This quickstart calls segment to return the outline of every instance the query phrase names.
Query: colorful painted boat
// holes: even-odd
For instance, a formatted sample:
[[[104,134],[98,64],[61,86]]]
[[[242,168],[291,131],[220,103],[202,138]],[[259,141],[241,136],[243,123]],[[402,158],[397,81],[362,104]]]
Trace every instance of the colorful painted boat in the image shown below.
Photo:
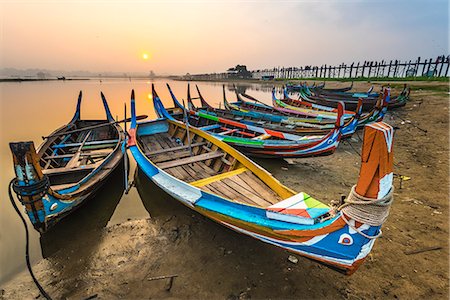
[[[106,115],[106,119],[100,120],[81,120],[80,114],[82,94],[80,91],[76,111],[72,120],[49,135],[36,151],[33,142],[26,142],[10,143],[16,177],[11,184],[20,201],[25,207],[26,212],[35,229],[42,233],[47,230],[93,195],[103,184],[118,165],[123,162],[125,141],[125,133],[113,118],[110,111],[105,96],[101,94]]]
[[[236,95],[237,101],[233,102],[224,101],[224,107],[229,110],[236,110],[244,112],[257,112],[288,117],[290,121],[293,120],[313,124],[334,124],[335,120],[332,118],[328,118],[316,117],[312,115],[305,113],[293,110],[268,105],[258,100],[253,97],[246,94],[241,94],[236,91]],[[248,101],[242,98],[250,99]]]
[[[335,152],[342,136],[343,116],[342,117],[343,106],[339,106],[338,112],[339,118],[336,122],[334,128],[325,135],[301,136],[272,130],[245,124],[235,121],[214,116],[198,111],[189,111],[186,116],[190,125],[198,128],[209,133],[218,139],[227,143],[247,154],[252,156],[272,158],[295,158],[330,155]],[[160,99],[152,84],[152,91],[154,107],[155,111],[159,117],[164,118],[181,121],[185,118],[183,110],[179,107],[166,109]]]
[[[347,274],[353,273],[370,253],[376,239],[381,233],[380,227],[384,220],[380,220],[379,216],[371,216],[367,224],[354,210],[356,204],[347,203],[345,207],[333,208],[317,200],[305,192],[298,193],[283,185],[266,171],[239,152],[206,132],[174,120],[164,118],[138,124],[133,118],[129,132],[128,146],[139,167],[149,179],[168,194],[193,210],[231,229],[265,242],[317,261]],[[392,194],[392,127],[383,123],[376,123],[367,127],[364,137],[363,154],[365,158],[362,162],[360,178],[349,199],[357,195],[365,196],[368,208],[381,203],[387,204]],[[136,116],[134,94],[132,93],[131,104],[132,117]]]
[[[367,92],[352,92],[334,91],[323,89],[318,89],[306,87],[303,88],[302,91],[309,95],[319,95],[335,97],[354,98],[375,98],[379,96],[379,93],[373,92],[374,86],[371,86],[368,90]]]
[[[281,118],[284,118],[283,122],[294,124],[299,121],[302,124],[310,124],[310,126],[325,125],[331,126],[334,121],[329,119],[299,118],[296,117],[289,113],[284,113],[275,109],[282,109],[280,108],[272,107],[262,103],[256,99],[250,96],[241,94],[237,94],[238,102],[229,103],[225,98],[224,105],[228,110],[235,110],[246,113],[259,113],[275,115]],[[362,128],[366,125],[374,122],[378,122],[382,121],[387,111],[388,105],[390,98],[389,90],[385,88],[383,97],[380,97],[371,111],[367,113],[364,113],[360,116],[357,127]],[[241,97],[246,97],[252,101],[246,101]]]
[[[272,130],[299,135],[326,134],[335,127],[335,123],[323,124],[314,124],[298,121],[299,122],[287,121],[287,116],[279,116],[271,114],[251,111],[245,111],[221,109],[215,108],[208,104],[202,95],[197,85],[196,87],[199,96],[195,98],[191,98],[190,87],[188,83],[188,93],[187,100],[189,109],[196,111],[226,119],[237,121],[244,124],[256,126]],[[341,130],[343,139],[351,136],[356,130],[362,110],[358,109],[355,115],[346,120]],[[169,85],[167,85],[175,107],[178,107],[183,110],[184,109],[173,93]],[[201,107],[197,108],[193,102],[193,99],[199,99],[200,101]],[[225,86],[223,86],[223,94],[224,102],[226,102]]]
[[[298,105],[296,101],[304,102],[304,101],[316,104],[317,105],[325,105],[331,107],[337,107],[337,102],[343,101],[350,110],[355,108],[357,106],[358,100],[351,96],[345,96],[334,94],[316,94],[302,90],[299,92],[300,100],[286,99],[281,100],[285,103],[289,105]],[[406,105],[409,98],[410,88],[405,84],[403,89],[400,94],[394,97],[390,96],[390,101],[388,107],[391,109],[400,107]],[[371,109],[376,102],[379,96],[371,96],[363,98],[363,111],[367,111]],[[388,89],[390,94],[390,87],[386,88]]]
[[[310,108],[316,110],[320,113],[315,117],[326,118],[332,118],[335,113],[336,108],[332,108],[332,107],[301,100],[297,100],[289,98],[280,99],[276,97],[275,89],[273,89],[272,94],[272,102],[273,106],[295,111],[304,112],[307,107],[312,107]],[[344,115],[347,119],[356,113],[352,111],[346,110]],[[373,102],[372,107],[376,104]],[[356,107],[352,108],[356,110]]]
[[[308,86],[307,82],[301,82],[303,83],[296,84],[288,83],[286,84],[286,88],[291,91],[295,91],[305,87],[308,87],[312,89],[321,89],[325,87],[325,82],[321,83],[323,84],[317,85],[316,85],[315,81],[312,85]]]
[[[336,119],[337,109],[336,111],[337,106],[335,107],[331,107],[323,105],[311,103],[307,101],[293,100],[296,102],[285,102],[285,99],[281,100],[276,97],[275,87],[272,90],[272,98],[273,106],[281,107],[300,112],[307,114],[316,118],[321,118]],[[344,117],[349,118],[355,115],[355,111],[344,110]],[[356,107],[353,109],[356,110]]]
[[[318,87],[315,89],[319,89],[326,92],[347,92],[351,90],[352,90],[354,82],[352,81],[350,85],[351,86],[340,88],[325,88],[325,81],[324,84],[322,87]]]

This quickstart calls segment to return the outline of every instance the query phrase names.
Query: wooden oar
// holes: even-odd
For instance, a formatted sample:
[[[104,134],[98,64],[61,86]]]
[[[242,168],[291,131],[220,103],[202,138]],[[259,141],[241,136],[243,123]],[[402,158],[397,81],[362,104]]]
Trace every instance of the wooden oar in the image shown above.
[[[183,120],[185,123],[187,134],[188,145],[190,153],[190,156],[194,155],[193,154],[191,142],[189,128],[189,116],[187,114],[186,108],[184,100],[183,101]]]
[[[89,131],[86,135],[81,144],[74,155],[66,165],[65,168],[73,168],[78,166],[78,162],[83,148],[89,137],[92,132],[93,131]]]
[[[124,179],[125,187],[124,191],[127,195],[130,189],[128,179],[128,172],[129,174],[128,168],[129,168],[128,164],[127,149],[126,145],[124,145],[124,154],[123,152],[124,158]],[[125,119],[124,125],[124,129],[126,133],[127,131],[127,106],[125,102],[124,105],[124,121]],[[134,99],[134,90],[133,88],[131,98]]]
[[[63,132],[56,134],[48,136],[44,136],[41,138],[46,139],[53,136],[58,136],[70,134],[80,132],[97,128],[125,122],[130,122],[131,120],[131,118],[127,118],[122,120],[95,125],[82,128],[69,131]],[[149,116],[145,115],[141,115],[136,117],[136,120],[142,120],[147,118]]]

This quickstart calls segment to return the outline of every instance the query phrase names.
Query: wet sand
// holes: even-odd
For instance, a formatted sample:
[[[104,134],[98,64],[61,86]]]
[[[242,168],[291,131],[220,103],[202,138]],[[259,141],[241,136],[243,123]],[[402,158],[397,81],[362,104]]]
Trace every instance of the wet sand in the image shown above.
[[[207,219],[183,206],[165,194],[143,175],[138,172],[135,177],[136,186],[146,209],[152,217],[102,228],[89,228],[77,227],[60,229],[68,238],[66,244],[57,246],[48,256],[34,267],[37,278],[54,299],[78,299],[95,296],[101,299],[123,298],[128,299],[159,298],[246,299],[275,298],[362,299],[366,298],[437,299],[448,298],[448,158],[449,110],[448,92],[426,87],[446,83],[421,83],[423,90],[414,90],[407,106],[390,113],[385,120],[397,128],[395,138],[395,173],[411,177],[410,181],[404,181],[400,189],[400,179],[395,179],[395,200],[388,220],[383,228],[383,236],[378,239],[368,259],[354,275],[348,277],[299,256],[296,265],[288,260],[288,252],[234,232]],[[305,191],[326,203],[348,193],[358,176],[360,159],[349,143],[343,143],[333,156],[297,160],[295,166],[278,160],[256,160],[286,185],[298,191]],[[39,293],[25,270],[3,286],[2,297],[6,299],[34,299]],[[360,150],[361,143],[355,135],[350,142],[355,149]],[[150,280],[161,275],[178,275],[174,279]],[[366,83],[355,83],[356,90],[364,90],[370,86]],[[440,247],[440,249],[413,254],[407,254],[413,251]]]

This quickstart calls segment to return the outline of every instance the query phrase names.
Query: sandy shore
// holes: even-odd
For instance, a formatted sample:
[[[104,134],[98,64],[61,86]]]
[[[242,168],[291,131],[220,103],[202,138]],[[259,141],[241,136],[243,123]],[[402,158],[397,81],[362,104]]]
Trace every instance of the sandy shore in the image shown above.
[[[448,219],[448,189],[449,101],[445,83],[412,83],[421,86],[412,92],[410,104],[388,115],[385,121],[397,127],[395,138],[395,173],[412,178],[401,185],[399,179],[395,179],[395,199],[390,216],[383,229],[383,235],[376,243],[368,259],[354,275],[348,277],[299,256],[296,264],[288,261],[289,253],[227,229],[191,211],[163,193],[141,174],[136,175],[136,184],[144,205],[151,215],[150,219],[132,221],[72,236],[59,251],[37,264],[34,268],[37,277],[54,299],[80,299],[92,296],[101,299],[142,299],[155,298],[228,299],[294,298],[311,299],[363,299],[367,298],[436,299],[448,299]],[[300,160],[294,165],[274,160],[257,160],[285,185],[298,191],[302,190],[327,203],[348,192],[357,179],[360,159],[348,143],[343,143],[333,156]],[[25,270],[3,286],[1,297],[5,299],[35,299],[39,293]],[[168,279],[154,280],[159,275],[178,275],[172,281]],[[357,90],[368,89],[369,83],[354,83]],[[350,142],[357,149],[362,145],[356,135]],[[428,248],[438,248],[434,250],[411,254]]]

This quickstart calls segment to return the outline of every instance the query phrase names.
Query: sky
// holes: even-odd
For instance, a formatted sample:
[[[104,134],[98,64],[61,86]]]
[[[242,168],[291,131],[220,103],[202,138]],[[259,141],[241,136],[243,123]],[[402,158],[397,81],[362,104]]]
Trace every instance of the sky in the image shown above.
[[[251,70],[280,66],[333,65],[369,60],[415,60],[419,55],[424,59],[449,54],[449,1],[430,0],[426,1],[408,0],[378,1],[374,0],[260,1],[256,0],[166,1],[73,0],[45,1],[0,0],[0,67],[21,69],[34,68],[73,71],[79,70],[95,72],[148,72],[152,70],[157,74],[173,74],[222,72],[238,64],[244,64]]]

